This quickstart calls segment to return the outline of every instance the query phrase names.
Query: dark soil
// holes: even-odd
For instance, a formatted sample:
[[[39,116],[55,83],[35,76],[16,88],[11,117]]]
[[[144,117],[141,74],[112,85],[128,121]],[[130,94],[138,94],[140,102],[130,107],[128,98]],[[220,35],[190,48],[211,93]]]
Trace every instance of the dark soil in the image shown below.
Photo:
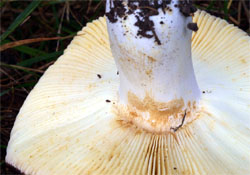
[[[155,26],[154,22],[149,17],[154,16],[159,14],[159,9],[161,9],[165,14],[166,10],[172,11],[172,9],[168,6],[171,2],[171,0],[164,0],[160,2],[153,0],[147,0],[149,1],[141,0],[137,1],[133,0],[128,0],[127,6],[125,6],[122,0],[118,0],[113,2],[110,1],[110,9],[106,14],[106,15],[111,23],[117,23],[119,18],[125,20],[126,20],[127,16],[133,14],[135,14],[135,16],[137,20],[134,25],[138,27],[139,28],[137,34],[137,36],[148,38],[155,38],[155,42],[159,45],[161,45],[161,42],[155,31],[154,25]],[[195,6],[193,6],[192,0],[184,0],[179,3],[180,4],[175,4],[175,7],[179,9],[182,14],[186,17],[192,16],[193,14],[197,9]],[[190,23],[187,27],[191,30],[196,31],[198,30],[198,26],[193,23]],[[126,34],[125,32],[124,35]]]

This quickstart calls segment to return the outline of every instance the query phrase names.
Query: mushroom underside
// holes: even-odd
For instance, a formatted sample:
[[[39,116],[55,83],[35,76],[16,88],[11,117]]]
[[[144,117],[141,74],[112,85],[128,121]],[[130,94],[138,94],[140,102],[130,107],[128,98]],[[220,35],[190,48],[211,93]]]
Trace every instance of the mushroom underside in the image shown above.
[[[119,78],[109,45],[105,18],[101,18],[89,24],[79,32],[60,58],[49,68],[29,95],[19,113],[12,131],[7,151],[6,161],[26,174],[174,174],[250,174],[250,147],[249,120],[250,106],[249,102],[250,96],[249,66],[250,56],[250,39],[248,35],[225,21],[210,15],[203,11],[197,11],[192,21],[197,22],[199,29],[192,37],[192,53],[194,68],[198,84],[202,92],[201,111],[197,119],[173,133],[161,134],[156,134],[141,130],[131,124],[118,120],[114,109],[117,103],[117,91],[119,84]]]

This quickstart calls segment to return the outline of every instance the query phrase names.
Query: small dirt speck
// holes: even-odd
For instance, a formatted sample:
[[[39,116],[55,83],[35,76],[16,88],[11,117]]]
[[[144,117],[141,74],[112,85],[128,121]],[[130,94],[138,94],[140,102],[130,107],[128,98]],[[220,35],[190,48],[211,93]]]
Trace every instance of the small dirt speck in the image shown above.
[[[188,26],[188,30],[189,29],[196,32],[198,29],[197,23],[188,23],[187,28]]]
[[[103,77],[99,74],[97,74],[97,77],[100,79]]]

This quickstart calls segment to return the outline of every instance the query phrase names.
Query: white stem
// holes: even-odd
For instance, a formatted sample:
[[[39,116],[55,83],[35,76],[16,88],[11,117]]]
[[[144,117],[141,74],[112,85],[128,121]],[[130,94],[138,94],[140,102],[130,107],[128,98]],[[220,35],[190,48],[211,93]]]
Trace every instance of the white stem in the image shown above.
[[[136,23],[139,19],[143,21],[143,15],[140,15],[141,9],[149,7],[140,7],[131,14],[126,13],[129,12],[128,1],[122,2],[126,10],[125,15],[116,16],[118,20],[115,22],[109,19],[107,21],[109,35],[112,52],[119,72],[120,77],[119,100],[120,104],[119,109],[121,117],[124,119],[134,123],[139,127],[155,132],[167,132],[173,130],[175,131],[179,126],[183,124],[183,117],[185,116],[184,124],[194,119],[197,105],[201,94],[196,81],[191,56],[191,39],[192,31],[187,28],[188,23],[192,22],[191,17],[186,17],[180,12],[180,8],[176,6],[180,2],[176,0],[172,0],[165,10],[161,8],[156,9],[159,14],[148,17],[153,23],[153,30],[145,32],[150,37],[146,37],[139,34],[140,28]],[[110,12],[114,6],[113,1],[107,0],[106,12]]]

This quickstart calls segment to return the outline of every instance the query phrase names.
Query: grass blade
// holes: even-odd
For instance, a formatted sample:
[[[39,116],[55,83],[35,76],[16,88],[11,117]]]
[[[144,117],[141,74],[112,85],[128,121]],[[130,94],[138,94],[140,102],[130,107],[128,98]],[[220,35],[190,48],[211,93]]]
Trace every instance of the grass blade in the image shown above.
[[[4,95],[10,91],[12,89],[8,89],[6,90],[5,90],[0,93],[0,97]]]
[[[0,97],[8,93],[8,92],[17,88],[26,88],[24,87],[29,88],[33,88],[37,82],[26,82],[28,83],[23,83],[15,86],[6,90],[5,90],[0,93]]]
[[[20,88],[24,87],[29,88],[29,87],[33,88],[36,84],[38,82],[26,82],[28,83],[23,83],[13,87],[16,88]]]
[[[2,145],[1,143],[1,148],[7,148],[7,146],[6,145]]]
[[[4,33],[0,36],[0,40],[1,42],[10,34],[21,24],[32,11],[34,11],[35,8],[40,4],[41,0],[34,0],[36,1],[32,1],[28,6],[15,20]]]
[[[20,66],[26,67],[30,66],[35,63],[46,60],[50,60],[52,58],[56,58],[62,54],[63,52],[64,51],[59,51],[57,52],[51,53],[44,55],[28,59],[18,63],[17,65]]]
[[[1,1],[3,2],[0,2],[0,8],[2,8],[6,2],[5,1]]]
[[[47,53],[41,50],[42,49],[37,49],[26,46],[18,46],[11,49],[14,49],[22,53],[24,53],[32,56],[43,55]],[[12,41],[5,39],[1,44],[3,45],[7,43],[9,43]]]
[[[225,1],[224,2],[224,6],[223,10],[225,14],[225,19],[228,20],[229,8],[227,8],[229,3],[229,1],[227,0]]]
[[[36,42],[40,42],[54,40],[59,40],[63,39],[72,38],[73,36],[71,35],[69,36],[63,37],[59,37],[43,38],[38,38],[28,39],[22,40],[11,42],[5,44],[0,46],[0,52],[5,50],[11,48],[27,44],[35,43]]]
[[[1,62],[0,61],[0,65],[3,66],[16,69],[28,72],[32,72],[43,73],[44,71],[37,69],[29,68],[16,65],[8,64]]]
[[[26,46],[19,46],[14,48],[12,49],[14,49],[21,52],[32,56],[44,55],[47,53],[41,50],[36,49]]]

